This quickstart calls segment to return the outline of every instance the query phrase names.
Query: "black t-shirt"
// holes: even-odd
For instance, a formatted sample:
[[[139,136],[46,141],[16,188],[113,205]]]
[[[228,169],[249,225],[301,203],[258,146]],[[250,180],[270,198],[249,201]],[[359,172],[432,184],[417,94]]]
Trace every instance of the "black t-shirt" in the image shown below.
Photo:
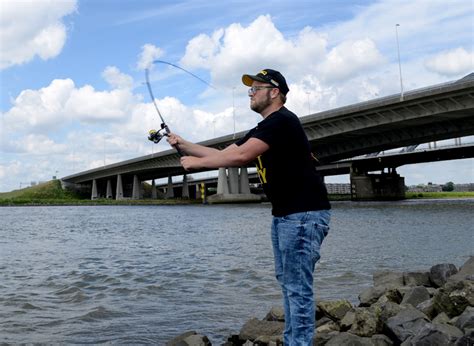
[[[322,178],[315,169],[308,140],[306,135],[297,116],[284,107],[269,115],[235,144],[240,146],[252,137],[260,139],[269,145],[269,149],[255,160],[257,171],[265,193],[271,202],[273,208],[271,213],[275,216],[282,216],[299,212],[331,209],[328,201],[326,188]]]

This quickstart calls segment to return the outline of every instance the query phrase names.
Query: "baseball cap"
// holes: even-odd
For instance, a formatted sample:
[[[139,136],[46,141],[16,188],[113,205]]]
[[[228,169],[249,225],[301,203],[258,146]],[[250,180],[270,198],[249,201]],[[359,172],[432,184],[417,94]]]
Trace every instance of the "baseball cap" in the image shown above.
[[[264,69],[255,75],[244,74],[242,77],[242,81],[244,85],[248,86],[252,86],[253,81],[257,81],[265,83],[269,83],[277,88],[285,95],[288,93],[289,89],[285,79],[281,73],[275,70],[269,69]]]

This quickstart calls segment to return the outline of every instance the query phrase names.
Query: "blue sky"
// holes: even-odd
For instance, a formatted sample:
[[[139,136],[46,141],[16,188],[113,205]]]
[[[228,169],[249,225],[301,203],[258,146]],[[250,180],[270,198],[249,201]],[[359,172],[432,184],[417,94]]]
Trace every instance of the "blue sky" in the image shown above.
[[[414,1],[282,1],[262,2],[242,0],[238,1],[64,0],[3,0],[0,4],[0,100],[1,124],[0,191],[10,191],[32,181],[49,181],[53,175],[62,176],[167,149],[166,144],[152,145],[146,138],[148,130],[160,125],[144,84],[144,67],[150,66],[152,85],[159,108],[172,130],[193,141],[200,141],[234,132],[234,115],[236,131],[247,130],[260,120],[259,115],[249,110],[247,92],[240,80],[242,73],[255,73],[265,67],[280,69],[291,85],[287,106],[301,116],[396,93],[400,91],[395,26],[397,22],[404,89],[409,90],[457,79],[473,71],[473,4],[469,1],[418,0]],[[399,169],[408,185],[422,183],[473,182],[473,159],[404,166]],[[156,58],[178,64],[212,84],[212,88],[187,74],[164,64],[149,65]],[[328,177],[326,182],[348,182],[348,176]],[[474,138],[468,137],[462,142],[472,142]]]

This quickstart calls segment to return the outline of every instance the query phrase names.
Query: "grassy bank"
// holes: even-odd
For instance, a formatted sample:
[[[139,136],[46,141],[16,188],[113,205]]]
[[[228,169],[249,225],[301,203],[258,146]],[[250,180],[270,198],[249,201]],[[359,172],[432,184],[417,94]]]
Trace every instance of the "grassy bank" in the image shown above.
[[[200,201],[184,199],[161,199],[153,200],[149,199],[139,200],[123,199],[125,200],[102,199],[92,200],[66,190],[63,190],[59,180],[54,180],[34,186],[5,193],[0,193],[0,206],[29,205],[162,205],[191,204],[200,203]]]
[[[405,196],[406,196],[407,199],[430,199],[451,198],[474,198],[474,191],[466,192],[459,192],[453,191],[451,192],[406,192]]]
[[[180,199],[165,199],[153,200],[149,199],[137,200],[126,199],[122,200],[104,199],[92,200],[62,189],[59,180],[54,180],[34,186],[5,193],[0,193],[0,206],[25,205],[162,205],[191,204],[202,203],[198,200]],[[406,192],[406,199],[432,199],[455,198],[474,198],[474,192],[424,192],[420,193]],[[350,195],[329,195],[329,199],[333,201],[350,200]]]

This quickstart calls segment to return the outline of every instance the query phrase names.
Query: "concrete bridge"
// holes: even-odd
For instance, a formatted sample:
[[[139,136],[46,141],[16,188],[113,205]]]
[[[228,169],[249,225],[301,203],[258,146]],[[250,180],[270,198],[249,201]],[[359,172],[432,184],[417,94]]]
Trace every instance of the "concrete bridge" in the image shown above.
[[[474,135],[474,72],[460,80],[407,92],[402,101],[398,94],[310,115],[300,118],[314,153],[322,165],[337,164],[338,161],[362,155],[376,155],[381,151],[404,147],[413,148],[422,143]],[[136,158],[75,174],[62,178],[64,185],[79,185],[92,191],[91,198],[96,198],[100,195],[109,198],[141,198],[141,182],[168,177],[170,185],[173,176],[186,175],[179,163],[179,157],[173,149],[161,152]],[[384,174],[377,177],[368,174],[369,170],[362,166],[351,166],[351,183],[355,188],[354,199],[382,198],[376,192],[375,181],[379,190],[387,198],[404,198],[404,180],[395,172],[395,166],[388,164],[384,167],[391,171],[390,175]],[[247,170],[244,166],[239,172],[238,168],[221,169],[219,173],[221,183],[217,192],[224,197],[231,195],[236,199],[249,195]],[[228,135],[199,143],[221,149],[243,136],[246,132],[240,132],[234,136]]]

